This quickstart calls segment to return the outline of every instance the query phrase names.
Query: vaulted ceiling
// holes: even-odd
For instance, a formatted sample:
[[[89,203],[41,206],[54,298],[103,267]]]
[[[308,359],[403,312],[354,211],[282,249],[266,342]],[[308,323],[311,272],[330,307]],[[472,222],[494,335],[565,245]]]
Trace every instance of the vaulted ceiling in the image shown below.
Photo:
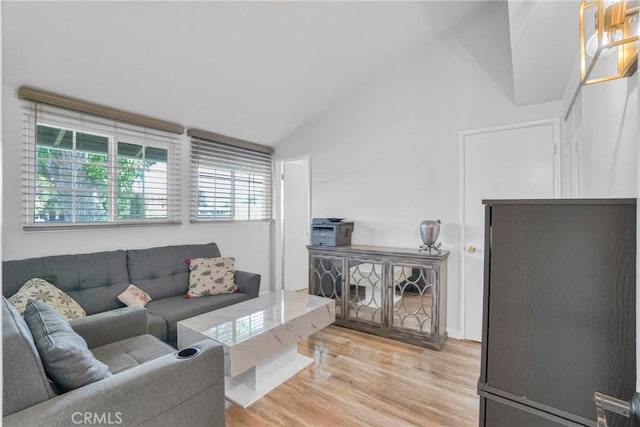
[[[514,100],[517,105],[525,105],[561,99],[572,67],[579,51],[579,29],[578,20],[579,0],[549,1],[518,1],[510,0],[508,5],[514,91]]]
[[[517,105],[561,99],[577,49],[577,0],[556,2],[532,1],[486,2],[482,1],[364,2],[2,2],[3,84],[11,88],[26,84],[124,109],[122,99],[126,99],[126,109],[272,146],[372,79],[375,75],[397,64],[400,59],[446,35],[489,11],[494,20],[487,22],[487,35],[502,41],[493,47],[505,51],[503,56],[511,59],[512,67],[493,67]]]

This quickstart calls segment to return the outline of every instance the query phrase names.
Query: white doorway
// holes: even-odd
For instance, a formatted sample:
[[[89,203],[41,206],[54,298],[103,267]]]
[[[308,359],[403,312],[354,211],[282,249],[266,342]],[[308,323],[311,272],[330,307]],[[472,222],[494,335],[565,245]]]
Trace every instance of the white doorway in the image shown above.
[[[307,247],[309,243],[310,227],[310,166],[309,157],[301,158],[282,160],[279,167],[280,177],[280,216],[279,220],[280,238],[280,266],[279,289],[295,291],[307,288],[309,276]]]
[[[557,154],[558,132],[558,120],[549,120],[502,127],[461,132],[461,222],[462,226],[461,241],[461,276],[460,322],[463,338],[481,342],[482,332],[483,277],[484,259],[484,210],[483,199],[550,199],[560,196],[559,159]]]

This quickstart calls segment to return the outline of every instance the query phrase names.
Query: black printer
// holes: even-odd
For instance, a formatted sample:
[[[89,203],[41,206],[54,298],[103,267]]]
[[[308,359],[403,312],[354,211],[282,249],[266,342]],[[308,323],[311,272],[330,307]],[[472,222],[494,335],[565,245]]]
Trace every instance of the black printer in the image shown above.
[[[351,245],[351,236],[354,226],[353,222],[346,222],[341,218],[312,218],[311,243],[312,245],[323,246],[336,246]]]

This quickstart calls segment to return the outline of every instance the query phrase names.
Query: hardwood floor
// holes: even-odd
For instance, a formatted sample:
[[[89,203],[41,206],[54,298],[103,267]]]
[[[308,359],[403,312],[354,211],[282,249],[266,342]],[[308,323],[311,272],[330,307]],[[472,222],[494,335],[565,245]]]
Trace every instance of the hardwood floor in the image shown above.
[[[336,326],[330,326],[301,342],[298,347],[299,352],[314,358],[316,362],[245,410],[235,405],[226,410],[227,426],[423,426],[478,426],[478,401],[476,388],[480,367],[480,344],[448,339],[441,351],[435,351]]]

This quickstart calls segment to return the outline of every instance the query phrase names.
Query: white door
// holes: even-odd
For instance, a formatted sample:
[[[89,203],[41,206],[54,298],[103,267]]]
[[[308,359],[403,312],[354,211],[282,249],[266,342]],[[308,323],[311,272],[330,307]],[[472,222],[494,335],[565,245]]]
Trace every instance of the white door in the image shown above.
[[[309,275],[307,247],[309,243],[310,223],[310,190],[309,159],[298,159],[296,160],[285,160],[282,167],[283,177],[282,195],[283,199],[282,211],[283,215],[283,277],[284,289],[293,291],[307,288]]]
[[[466,132],[462,133],[463,167],[463,238],[463,274],[462,323],[464,339],[481,341],[483,292],[484,225],[484,210],[483,199],[502,199],[553,198],[559,191],[557,164],[555,149],[557,129],[557,121],[545,121],[492,129]]]

